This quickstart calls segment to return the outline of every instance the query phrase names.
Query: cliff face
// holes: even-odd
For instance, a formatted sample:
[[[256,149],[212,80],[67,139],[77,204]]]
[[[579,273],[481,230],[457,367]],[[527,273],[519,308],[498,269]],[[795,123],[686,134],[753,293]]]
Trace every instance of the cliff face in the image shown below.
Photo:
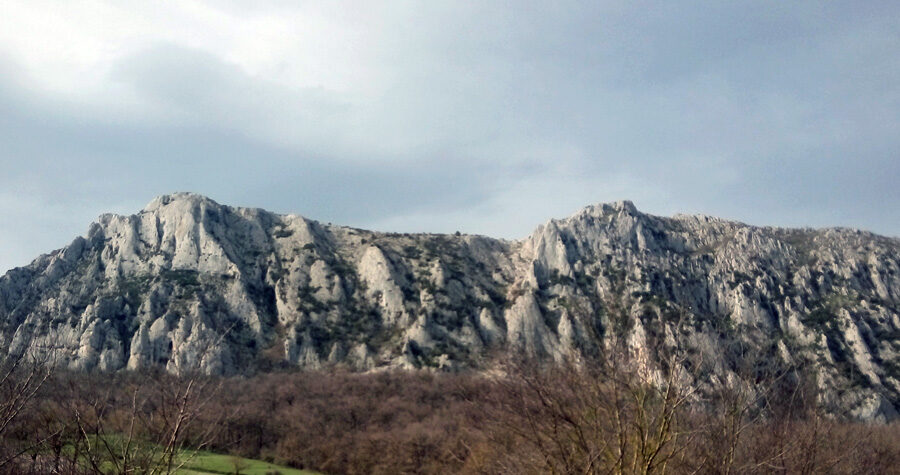
[[[847,229],[799,230],[754,227],[704,216],[657,217],[639,213],[629,201],[589,207],[566,219],[550,221],[521,242],[475,236],[380,233],[319,223],[299,216],[223,206],[199,195],[177,194],[158,198],[133,216],[103,215],[82,238],[0,278],[0,349],[6,353],[51,354],[59,364],[75,369],[111,371],[161,365],[173,373],[196,369],[210,373],[227,374],[287,365],[315,368],[337,365],[361,371],[381,367],[487,368],[493,356],[506,351],[525,352],[551,359],[624,342],[633,358],[653,374],[667,354],[680,353],[704,362],[709,371],[693,384],[714,385],[748,376],[742,370],[750,360],[804,365],[815,375],[824,403],[862,418],[895,418],[900,407],[900,240]]]

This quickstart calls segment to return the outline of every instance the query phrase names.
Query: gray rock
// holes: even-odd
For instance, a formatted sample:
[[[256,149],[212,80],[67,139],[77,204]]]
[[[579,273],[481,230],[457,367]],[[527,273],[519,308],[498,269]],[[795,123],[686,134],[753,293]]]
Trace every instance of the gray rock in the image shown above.
[[[689,355],[706,365],[694,383],[706,388],[721,384],[752,387],[744,370],[753,357],[766,364],[803,366],[816,376],[822,403],[832,412],[881,421],[896,418],[900,404],[900,240],[849,229],[783,229],[752,226],[706,216],[657,217],[640,213],[630,201],[590,206],[565,219],[552,220],[521,241],[503,241],[480,236],[381,233],[319,223],[299,216],[224,206],[199,195],[180,193],[157,198],[135,216],[102,215],[84,237],[0,278],[0,352],[50,354],[58,364],[74,369],[108,371],[158,366],[172,372],[245,373],[276,364],[310,368],[343,367],[360,371],[391,367],[490,368],[492,356],[509,350],[557,360],[571,353],[595,353],[622,341],[635,362],[651,374],[659,374],[665,354]]]

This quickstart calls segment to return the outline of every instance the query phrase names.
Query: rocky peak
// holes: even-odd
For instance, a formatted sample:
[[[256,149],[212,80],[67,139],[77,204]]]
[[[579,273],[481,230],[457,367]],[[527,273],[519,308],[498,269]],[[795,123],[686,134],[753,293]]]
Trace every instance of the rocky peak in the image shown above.
[[[618,215],[635,216],[643,215],[630,200],[622,200],[608,203],[600,203],[586,206],[564,220],[599,218],[610,218]]]
[[[158,197],[135,216],[103,215],[84,237],[0,278],[0,352],[53,352],[60,363],[74,369],[110,371],[158,366],[174,372],[198,369],[211,373],[231,374],[283,366],[367,370],[380,367],[489,368],[492,356],[504,351],[523,352],[554,359],[572,352],[593,352],[622,340],[648,372],[661,371],[663,354],[681,353],[704,363],[704,371],[695,382],[700,388],[743,377],[752,353],[772,364],[803,364],[822,388],[822,405],[862,418],[893,418],[900,401],[900,252],[899,240],[848,229],[800,230],[756,227],[706,216],[659,217],[642,213],[629,201],[589,206],[567,218],[548,221],[527,238],[513,242],[475,236],[382,233],[317,223],[296,215],[276,215],[259,209],[226,207],[198,194],[180,193]],[[735,354],[735,346],[753,351]]]
[[[187,192],[177,192],[169,194],[160,195],[149,202],[142,211],[149,213],[158,212],[164,208],[172,206],[178,209],[193,209],[204,205],[217,208],[222,207],[217,202],[203,195]]]

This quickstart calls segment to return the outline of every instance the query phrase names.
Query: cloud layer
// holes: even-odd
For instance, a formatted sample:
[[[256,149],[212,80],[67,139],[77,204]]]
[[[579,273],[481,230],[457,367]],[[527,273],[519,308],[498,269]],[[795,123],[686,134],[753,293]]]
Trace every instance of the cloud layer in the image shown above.
[[[205,193],[222,202],[303,214],[316,219],[387,230],[451,232],[458,230],[516,239],[549,217],[566,215],[589,203],[631,198],[643,210],[655,213],[703,212],[761,224],[860,227],[896,236],[900,229],[900,147],[900,6],[895,2],[605,2],[601,7],[579,2],[254,2],[100,2],[68,3],[9,0],[0,8],[0,201],[0,270],[26,263],[37,254],[65,244],[101,212],[134,212],[156,195],[183,190]]]

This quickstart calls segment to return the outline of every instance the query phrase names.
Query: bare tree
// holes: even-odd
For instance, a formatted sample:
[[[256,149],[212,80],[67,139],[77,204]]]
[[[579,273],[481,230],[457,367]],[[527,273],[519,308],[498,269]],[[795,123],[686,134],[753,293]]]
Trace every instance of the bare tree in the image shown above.
[[[510,445],[524,445],[530,448],[531,456],[509,458],[502,461],[500,469],[507,472],[593,473],[663,473],[672,461],[677,461],[695,435],[682,421],[687,404],[694,395],[694,388],[688,383],[693,377],[684,370],[683,358],[672,355],[665,360],[663,367],[653,370],[641,367],[623,345],[614,346],[602,356],[592,359],[570,356],[561,363],[545,364],[525,359],[507,365],[505,375],[497,379],[495,423],[494,441]]]
[[[16,440],[10,436],[11,430],[33,404],[35,398],[53,374],[52,352],[48,351],[38,353],[19,351],[10,353],[8,349],[0,361],[0,442],[0,472],[11,470],[19,457],[43,444],[52,434],[42,434],[38,438],[34,437]]]
[[[212,440],[224,414],[212,414],[207,410],[222,381],[196,374],[180,377],[155,372],[138,375],[118,375],[115,386],[100,390],[84,387],[84,377],[72,378],[67,393],[60,398],[59,413],[70,422],[73,428],[67,465],[86,472],[142,473],[151,474],[173,473],[184,467],[195,453],[203,448]]]

